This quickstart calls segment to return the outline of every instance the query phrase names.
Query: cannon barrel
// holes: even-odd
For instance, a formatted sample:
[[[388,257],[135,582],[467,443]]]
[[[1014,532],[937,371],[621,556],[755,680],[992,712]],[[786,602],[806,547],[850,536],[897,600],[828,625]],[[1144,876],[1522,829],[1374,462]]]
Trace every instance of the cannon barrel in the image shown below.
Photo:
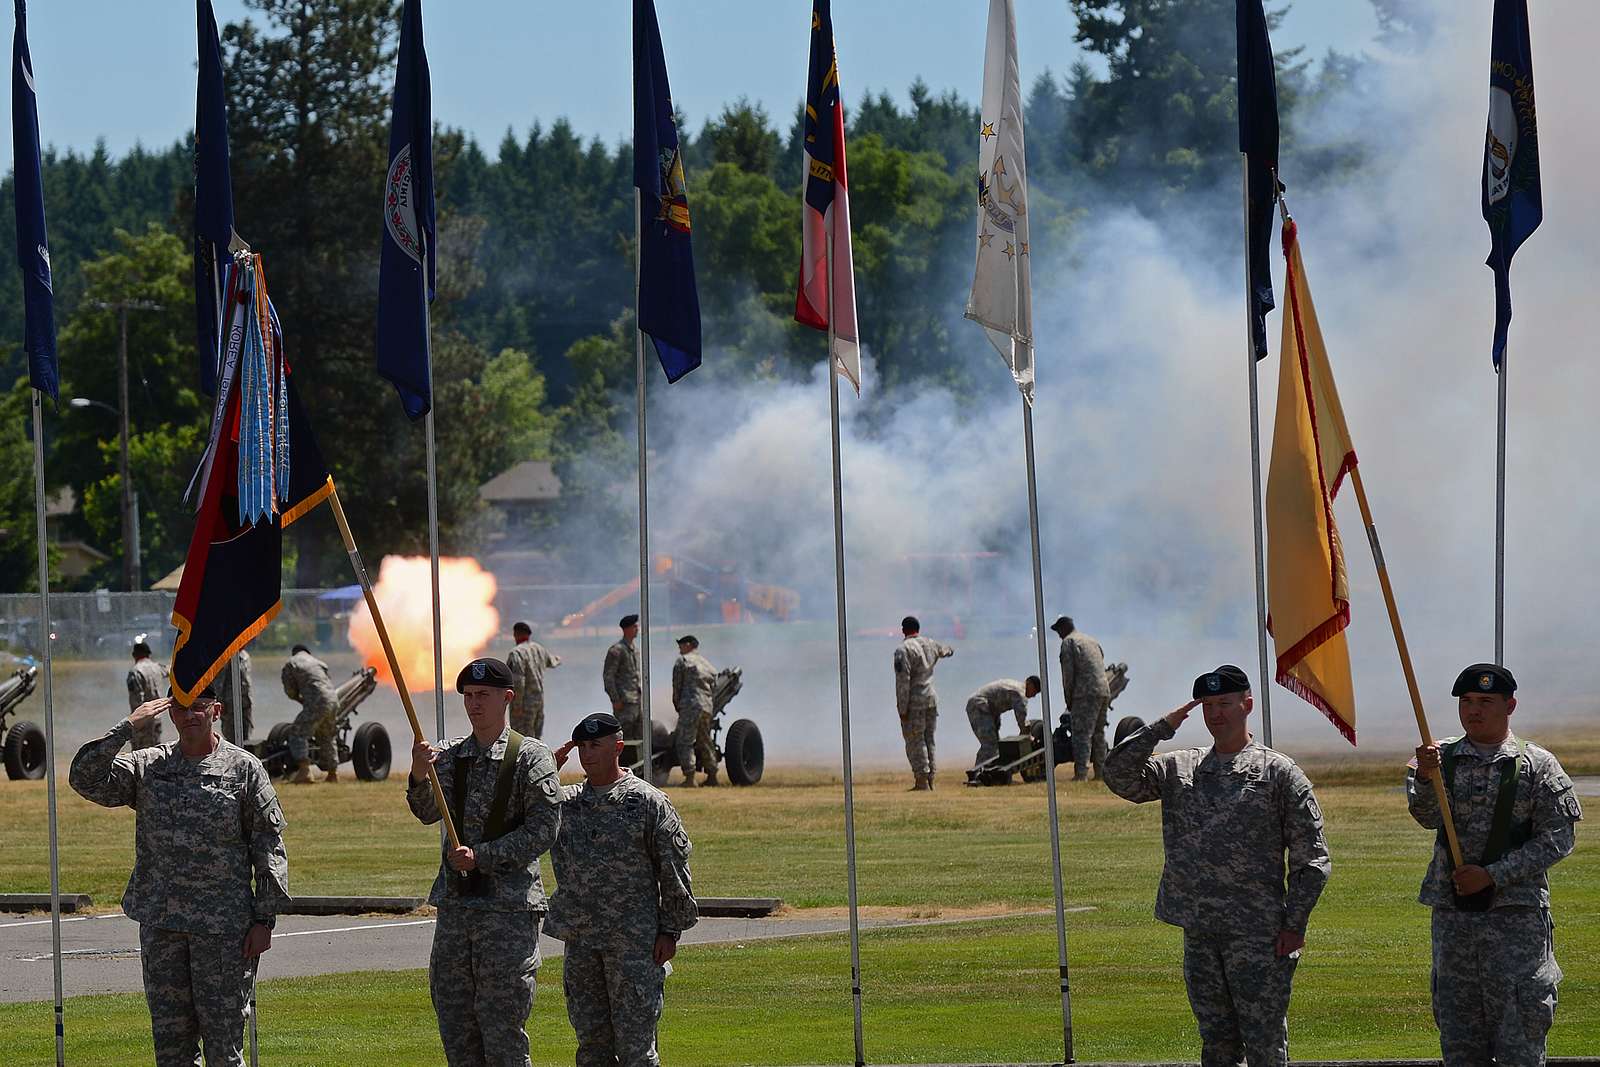
[[[712,707],[713,715],[719,715],[731,700],[742,690],[742,669],[735,667],[728,667],[720,670],[717,674],[712,693]]]
[[[35,691],[39,668],[35,665],[28,665],[17,670],[0,684],[0,716],[8,713]]]
[[[353,712],[358,706],[374,693],[377,687],[375,667],[364,667],[336,687],[339,715],[346,716]]]

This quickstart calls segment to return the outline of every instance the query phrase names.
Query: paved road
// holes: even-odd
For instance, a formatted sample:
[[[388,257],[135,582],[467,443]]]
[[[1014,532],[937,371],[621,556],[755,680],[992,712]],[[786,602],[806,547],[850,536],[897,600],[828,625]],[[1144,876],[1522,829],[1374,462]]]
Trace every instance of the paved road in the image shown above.
[[[262,979],[367,970],[400,970],[427,967],[435,920],[430,917],[287,916],[280,919],[270,951],[263,957],[260,973]],[[62,918],[63,983],[65,996],[142,991],[137,925],[119,913],[89,917]],[[0,920],[0,1002],[53,1000],[52,942],[48,917]],[[683,944],[741,942],[749,940],[846,932],[845,917],[756,919],[704,918],[684,935]],[[975,921],[966,919],[953,920],[862,919],[862,929]],[[564,943],[544,936],[540,948],[547,959],[561,956]]]
[[[1600,796],[1600,776],[1581,776],[1573,779],[1576,792],[1581,796]]]

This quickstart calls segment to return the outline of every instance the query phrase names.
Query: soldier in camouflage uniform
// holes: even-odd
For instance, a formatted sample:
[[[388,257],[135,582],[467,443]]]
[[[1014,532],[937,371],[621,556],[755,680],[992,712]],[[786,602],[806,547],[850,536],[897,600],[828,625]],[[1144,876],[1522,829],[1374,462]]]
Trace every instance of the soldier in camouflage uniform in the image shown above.
[[[1109,753],[1104,766],[1106,784],[1115,794],[1136,803],[1161,800],[1165,863],[1156,899],[1156,918],[1183,928],[1185,982],[1202,1041],[1201,1067],[1271,1067],[1288,1063],[1287,1011],[1293,974],[1304,943],[1309,917],[1331,870],[1321,814],[1308,779],[1289,757],[1256,743],[1245,726],[1253,704],[1248,679],[1240,668],[1227,664],[1195,680],[1192,701],[1129,735]],[[1151,754],[1158,743],[1171,738],[1190,712],[1201,704],[1214,746]]]
[[[560,819],[560,789],[552,754],[538,739],[520,737],[507,727],[507,711],[513,695],[511,671],[500,660],[478,659],[463,668],[456,681],[473,733],[435,748],[424,741],[415,744],[406,800],[413,814],[426,825],[442,820],[428,777],[429,764],[435,767],[461,844],[457,849],[445,845],[443,859],[428,900],[439,910],[429,967],[430,990],[449,1067],[528,1067],[530,1045],[524,1027],[532,1006],[540,957],[537,939],[546,906],[538,856],[554,844]],[[515,744],[514,763],[506,767],[507,753]]]
[[[225,739],[234,744],[242,746],[253,730],[253,708],[251,658],[247,651],[242,650],[237,654],[240,670],[241,715],[243,732],[243,738],[235,737],[232,688],[232,674],[234,659],[230,657],[215,678],[215,687],[223,706],[220,722]]]
[[[510,726],[526,737],[542,738],[545,718],[543,676],[546,669],[559,667],[561,660],[538,643],[532,640],[532,627],[526,622],[519,621],[513,625],[514,646],[507,656],[506,663],[512,674],[515,695],[510,714]]]
[[[686,635],[678,639],[679,656],[674,665],[672,679],[673,704],[678,716],[674,737],[675,756],[687,787],[695,787],[694,773],[697,759],[700,767],[709,773],[705,785],[716,785],[716,761],[709,737],[709,720],[713,713],[713,694],[716,678],[716,670],[705,657],[698,652],[699,642],[693,635]]]
[[[623,744],[618,720],[603,713],[586,717],[555,755],[558,767],[575,747],[588,780],[583,785],[564,787],[561,830],[552,854],[558,885],[552,901],[547,933],[566,942],[563,977],[569,1018],[578,1038],[576,1067],[657,1067],[656,1030],[663,1003],[663,986],[681,934],[698,920],[688,864],[692,844],[666,795],[619,765]]]
[[[1103,651],[1097,640],[1077,630],[1071,617],[1061,616],[1050,627],[1061,639],[1059,654],[1063,695],[1071,731],[1075,781],[1087,780],[1091,760],[1099,777],[1104,778],[1103,766],[1106,754],[1105,731],[1110,692],[1106,678]]]
[[[954,656],[954,648],[920,635],[920,623],[914,616],[907,616],[902,621],[903,643],[895,649],[893,657],[897,711],[900,719],[907,757],[915,779],[913,791],[933,790],[936,766],[935,753],[935,730],[938,712],[937,696],[932,683],[933,671],[939,659]]]
[[[151,649],[141,634],[132,647],[133,665],[126,676],[130,714],[143,704],[160,699],[168,687],[168,668],[151,660]],[[142,721],[132,734],[130,741],[133,751],[160,745],[162,728],[159,716]]]
[[[1419,825],[1439,833],[1418,900],[1432,908],[1432,1001],[1445,1067],[1475,1067],[1492,1063],[1534,1066],[1544,1064],[1546,1035],[1553,1021],[1561,972],[1554,956],[1547,869],[1572,852],[1581,809],[1571,781],[1551,753],[1512,734],[1508,721],[1516,706],[1516,682],[1509,669],[1491,664],[1476,664],[1463,670],[1453,687],[1465,736],[1418,748],[1406,781],[1408,808]],[[1454,870],[1431,777],[1442,768],[1464,864]]]
[[[639,630],[639,615],[629,614],[619,621],[622,637],[607,650],[603,668],[603,685],[615,716],[621,724],[624,736],[631,739],[642,738],[641,681],[638,654],[634,642]]]
[[[242,1067],[243,1036],[258,956],[269,948],[277,915],[289,899],[287,859],[282,837],[285,821],[266,770],[253,755],[216,736],[212,726],[221,708],[210,685],[186,709],[167,697],[145,702],[108,733],[81,746],[72,762],[68,780],[75,791],[92,802],[107,807],[129,806],[136,811],[135,862],[122,903],[123,913],[140,925],[140,956],[158,1067],[190,1067],[200,1062],[201,1044],[208,1067]],[[132,733],[162,714],[170,715],[178,741],[117,755]]]
[[[1029,676],[1023,683],[1010,679],[1000,679],[988,684],[970,696],[966,705],[966,712],[972,729],[980,744],[974,766],[979,766],[998,757],[999,726],[1004,715],[1009,712],[1014,713],[1019,733],[1027,729],[1027,701],[1041,692],[1041,682],[1038,676]]]
[[[288,736],[289,752],[297,767],[292,783],[303,784],[311,782],[311,741],[316,741],[316,764],[325,774],[325,781],[337,782],[338,757],[335,742],[335,722],[338,705],[337,690],[331,681],[328,665],[313,655],[305,645],[295,645],[281,672],[281,679],[285,695],[302,706],[292,724]]]

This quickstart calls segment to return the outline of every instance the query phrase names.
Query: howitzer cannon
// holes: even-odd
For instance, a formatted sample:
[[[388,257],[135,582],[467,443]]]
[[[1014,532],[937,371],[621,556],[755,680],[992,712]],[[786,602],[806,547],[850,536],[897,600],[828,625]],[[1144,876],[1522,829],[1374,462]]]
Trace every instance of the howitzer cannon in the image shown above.
[[[996,757],[967,771],[967,784],[975,786],[1010,785],[1014,775],[1020,775],[1025,782],[1040,781],[1045,778],[1044,724],[1042,720],[1029,720],[1026,729],[1020,734],[998,739],[999,752]],[[1072,758],[1072,742],[1069,713],[1063,712],[1052,736],[1053,755],[1058,766]],[[1128,669],[1126,663],[1119,662],[1106,666],[1105,675],[1110,695],[1107,707],[1128,687]],[[1118,727],[1117,741],[1121,739],[1124,720]]]
[[[7,775],[10,779],[41,779],[45,776],[46,754],[46,739],[43,731],[34,723],[21,719],[6,726],[6,720],[36,688],[39,669],[37,665],[26,664],[0,683],[0,746]]]
[[[372,695],[377,688],[376,669],[366,666],[336,687],[337,704],[335,722],[337,756],[339,764],[352,763],[358,779],[377,782],[386,779],[391,768],[392,748],[389,736],[382,724],[372,720],[355,728],[354,721],[359,705]],[[272,776],[280,778],[295,769],[289,751],[289,739],[292,723],[278,723],[271,728],[265,740],[251,743],[248,747],[257,755]]]
[[[725,765],[729,780],[736,785],[754,785],[760,781],[764,768],[764,746],[758,726],[750,719],[736,719],[728,726],[725,749],[720,740],[724,713],[729,703],[742,690],[742,669],[734,667],[719,670],[713,687],[710,732],[716,762]],[[649,780],[657,786],[664,785],[671,770],[677,766],[673,745],[673,731],[662,722],[652,719],[651,773]],[[628,739],[623,752],[623,761],[634,773],[643,774],[642,742]]]

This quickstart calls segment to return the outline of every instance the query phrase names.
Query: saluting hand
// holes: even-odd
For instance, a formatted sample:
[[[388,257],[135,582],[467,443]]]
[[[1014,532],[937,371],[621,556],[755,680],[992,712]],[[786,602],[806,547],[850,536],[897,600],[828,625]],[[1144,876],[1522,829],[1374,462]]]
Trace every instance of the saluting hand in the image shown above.
[[[553,752],[553,756],[557,769],[560,770],[577,743],[570,740],[561,745]]]
[[[143,726],[167,713],[173,705],[173,700],[169,697],[163,697],[141,703],[127,717],[130,724],[137,728]]]
[[[1203,702],[1198,699],[1194,699],[1168,714],[1164,717],[1167,723],[1176,731],[1186,719],[1191,711]]]
[[[438,753],[431,744],[424,740],[419,740],[414,743],[412,751],[412,765],[410,773],[411,779],[419,782],[428,777],[431,766],[437,759]]]

